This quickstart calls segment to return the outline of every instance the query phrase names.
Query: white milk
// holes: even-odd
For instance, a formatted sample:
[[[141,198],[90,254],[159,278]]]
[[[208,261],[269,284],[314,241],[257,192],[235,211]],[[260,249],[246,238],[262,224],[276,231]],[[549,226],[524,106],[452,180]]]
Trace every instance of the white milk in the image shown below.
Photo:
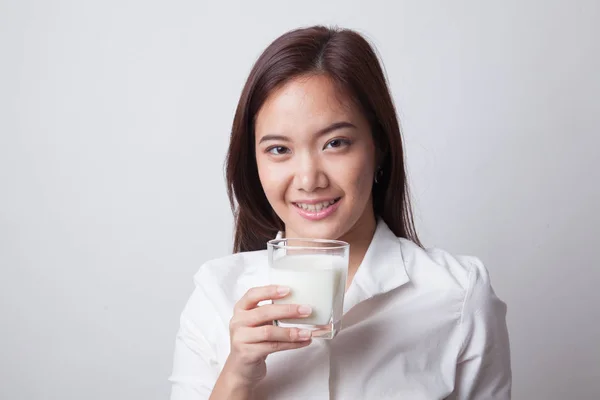
[[[345,287],[347,266],[347,261],[343,256],[329,255],[290,255],[273,261],[270,270],[271,283],[288,287],[292,290],[289,295],[282,299],[276,300],[275,304],[287,304],[310,305],[312,309],[312,313],[308,318],[281,320],[281,322],[295,324],[325,325],[330,323],[332,313],[337,318],[341,317]]]

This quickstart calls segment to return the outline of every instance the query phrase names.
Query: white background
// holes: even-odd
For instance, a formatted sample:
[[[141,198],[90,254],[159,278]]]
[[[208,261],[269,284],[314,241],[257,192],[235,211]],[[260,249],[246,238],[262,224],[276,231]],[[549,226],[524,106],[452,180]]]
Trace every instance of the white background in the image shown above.
[[[52,1],[0,0],[0,399],[167,399],[172,352],[179,314],[192,289],[192,275],[205,260],[230,253],[232,228],[222,169],[233,112],[242,86],[254,60],[270,41],[289,29],[321,22],[357,29],[373,41],[382,56],[403,125],[418,225],[425,244],[481,257],[489,269],[498,295],[508,303],[512,346],[515,400],[600,399],[600,267],[598,262],[600,185],[598,149],[600,145],[600,1],[516,1],[269,1]]]

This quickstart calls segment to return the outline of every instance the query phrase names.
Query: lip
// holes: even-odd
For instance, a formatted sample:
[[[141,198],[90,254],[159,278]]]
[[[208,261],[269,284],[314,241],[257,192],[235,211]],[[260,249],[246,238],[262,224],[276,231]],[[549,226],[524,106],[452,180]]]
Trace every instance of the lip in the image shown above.
[[[338,198],[336,202],[323,209],[319,211],[312,212],[301,208],[296,205],[296,203],[314,204],[327,201],[336,200],[334,199],[326,199],[312,200],[293,202],[295,210],[299,213],[302,217],[312,221],[316,221],[324,219],[328,217],[336,211],[339,207],[342,198]]]
[[[340,199],[340,197],[335,197],[331,198],[324,198],[305,200],[301,200],[293,201],[291,202],[295,204],[297,203],[310,204],[314,204],[331,201],[333,200]]]

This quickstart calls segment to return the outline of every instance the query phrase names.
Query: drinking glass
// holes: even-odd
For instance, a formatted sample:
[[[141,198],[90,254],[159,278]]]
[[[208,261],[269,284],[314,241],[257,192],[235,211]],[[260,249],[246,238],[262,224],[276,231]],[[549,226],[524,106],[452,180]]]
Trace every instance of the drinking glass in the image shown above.
[[[284,298],[275,300],[275,304],[289,304],[308,305],[312,307],[312,314],[305,318],[279,320],[273,322],[277,325],[284,327],[294,327],[311,330],[314,338],[332,339],[341,330],[341,320],[343,312],[343,303],[348,269],[349,249],[349,244],[341,241],[316,239],[304,239],[287,238],[268,241],[268,259],[270,280],[272,284],[290,287],[290,294]]]

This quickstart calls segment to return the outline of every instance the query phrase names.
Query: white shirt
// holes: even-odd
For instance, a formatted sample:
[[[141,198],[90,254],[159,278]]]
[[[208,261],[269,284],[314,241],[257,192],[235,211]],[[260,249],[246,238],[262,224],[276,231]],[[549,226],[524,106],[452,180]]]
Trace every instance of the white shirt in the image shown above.
[[[412,242],[395,236],[383,221],[379,221],[373,240],[345,296],[342,329],[333,340],[313,339],[313,343],[306,348],[275,353],[267,356],[267,374],[255,392],[257,399],[402,399],[410,400],[461,399],[510,399],[511,375],[508,334],[505,320],[506,305],[494,295],[486,269],[477,258],[469,257],[456,257],[438,249],[423,250]],[[181,316],[181,324],[176,340],[173,371],[171,400],[199,400],[208,398],[229,353],[229,325],[234,305],[249,288],[268,284],[267,251],[258,251],[236,254],[206,263],[195,276],[196,287]]]

